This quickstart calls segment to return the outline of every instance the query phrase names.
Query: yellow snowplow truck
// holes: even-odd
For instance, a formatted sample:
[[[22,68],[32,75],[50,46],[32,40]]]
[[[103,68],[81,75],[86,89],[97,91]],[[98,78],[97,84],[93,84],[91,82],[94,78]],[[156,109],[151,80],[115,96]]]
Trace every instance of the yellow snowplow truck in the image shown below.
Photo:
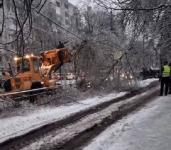
[[[4,77],[6,80],[4,84],[4,88],[6,92],[13,91],[20,91],[34,89],[44,87],[48,87],[55,84],[56,80],[55,82],[51,77],[51,73],[54,72],[60,68],[64,63],[68,63],[71,62],[71,57],[72,57],[68,50],[69,49],[63,48],[59,49],[55,49],[46,51],[41,53],[40,56],[36,56],[32,54],[26,55],[23,57],[16,57],[14,58],[15,64],[15,68],[16,72],[15,75],[7,76],[9,77]]]

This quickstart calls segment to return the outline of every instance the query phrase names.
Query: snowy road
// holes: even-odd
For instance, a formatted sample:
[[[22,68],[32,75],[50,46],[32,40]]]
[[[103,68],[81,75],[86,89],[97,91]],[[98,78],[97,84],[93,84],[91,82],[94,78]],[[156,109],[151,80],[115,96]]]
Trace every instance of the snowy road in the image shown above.
[[[83,116],[79,119],[72,121],[74,117],[68,119],[68,124],[60,126],[56,126],[55,124],[47,130],[47,128],[42,128],[42,129],[35,132],[27,136],[23,136],[22,138],[14,138],[16,139],[12,141],[14,142],[9,142],[5,145],[1,145],[1,149],[3,150],[7,150],[11,149],[16,150],[20,149],[27,150],[33,150],[37,149],[44,150],[44,149],[49,150],[53,149],[66,150],[73,149],[78,150],[83,145],[92,139],[92,136],[95,136],[97,132],[101,132],[103,128],[107,127],[116,121],[120,118],[134,110],[141,106],[143,104],[149,101],[155,96],[158,91],[158,87],[155,87],[155,88],[129,98],[119,102],[110,104],[110,105],[102,109],[96,109],[96,111],[85,115]]]
[[[77,103],[70,103],[70,104],[58,107],[48,107],[37,110],[24,114],[17,116],[12,116],[14,117],[0,119],[0,143],[1,143],[11,138],[25,134],[35,129],[45,125],[68,117],[81,111],[85,111],[86,110],[94,107],[99,104],[106,102],[111,101],[111,99],[120,97],[124,96],[127,92],[122,92],[118,93],[114,93],[103,96],[98,96],[80,101]],[[145,87],[149,85],[152,82],[156,80],[157,79],[148,79],[138,83],[142,86],[140,87]]]
[[[87,129],[91,129],[94,125],[100,125],[104,120],[106,118],[110,116],[112,119],[112,113],[115,113],[121,111],[123,106],[131,104],[131,105],[143,97],[149,93],[148,91],[137,96],[135,96],[127,100],[112,104],[108,107],[102,110],[95,113],[89,115],[79,120],[73,124],[68,124],[70,125],[66,126],[63,128],[55,130],[47,135],[42,137],[42,138],[35,141],[31,144],[29,145],[25,148],[22,150],[28,150],[37,148],[38,149],[53,149],[54,146],[60,145],[60,143],[65,143],[73,138],[77,135],[87,130]],[[156,91],[156,88],[155,88],[149,92],[151,93],[151,91]]]
[[[132,114],[121,120],[117,123],[113,125],[108,128],[97,137],[88,144],[89,145],[82,149],[85,150],[138,150],[170,150],[171,148],[171,96],[167,96],[162,97],[159,97],[154,101],[150,103],[144,108],[134,114]]]
[[[22,148],[27,149],[43,148],[47,146],[49,148],[57,145],[61,145],[60,143],[74,139],[76,135],[78,135],[89,129],[93,128],[97,124],[103,123],[106,118],[110,118],[109,121],[114,119],[111,117],[122,116],[126,112],[133,108],[133,109],[138,105],[142,105],[141,104],[146,98],[147,100],[150,95],[154,96],[159,87],[153,87],[148,90],[142,90],[136,94],[136,92],[132,94],[127,94],[124,92],[118,93],[114,93],[107,95],[103,97],[96,97],[77,102],[66,106],[55,107],[45,108],[41,110],[34,111],[30,114],[24,114],[20,116],[15,116],[10,118],[6,118],[0,119],[1,124],[0,129],[0,134],[1,148],[5,146],[4,150],[5,149],[11,149],[12,147],[18,150]],[[15,141],[11,140],[10,139],[11,145],[3,142],[11,138],[15,138]],[[17,138],[17,136],[21,136],[21,138]],[[26,134],[25,138],[22,137]],[[49,126],[43,126],[47,124]],[[74,123],[71,127],[72,122]],[[67,129],[67,134],[65,133]],[[50,142],[51,146],[49,147]]]

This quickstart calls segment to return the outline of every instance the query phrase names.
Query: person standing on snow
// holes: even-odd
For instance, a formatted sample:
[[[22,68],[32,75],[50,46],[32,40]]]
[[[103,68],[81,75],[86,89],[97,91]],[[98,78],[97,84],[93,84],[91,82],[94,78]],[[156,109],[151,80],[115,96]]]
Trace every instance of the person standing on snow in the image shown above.
[[[169,87],[170,78],[171,70],[170,66],[169,66],[167,61],[165,61],[163,67],[161,69],[161,77],[160,82],[161,80],[160,96],[164,95],[163,94],[164,86],[165,88],[165,95],[169,94],[168,93]]]
[[[169,85],[169,94],[171,94],[171,72],[170,70],[170,74]],[[169,64],[171,70],[171,61]]]

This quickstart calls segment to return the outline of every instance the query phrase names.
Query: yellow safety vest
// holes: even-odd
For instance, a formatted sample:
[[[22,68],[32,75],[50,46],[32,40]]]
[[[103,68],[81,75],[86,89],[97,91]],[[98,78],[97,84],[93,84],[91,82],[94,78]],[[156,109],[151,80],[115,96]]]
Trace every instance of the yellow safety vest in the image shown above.
[[[169,77],[171,73],[171,69],[170,66],[166,65],[164,65],[163,69],[164,67],[164,69],[162,73],[162,77]]]

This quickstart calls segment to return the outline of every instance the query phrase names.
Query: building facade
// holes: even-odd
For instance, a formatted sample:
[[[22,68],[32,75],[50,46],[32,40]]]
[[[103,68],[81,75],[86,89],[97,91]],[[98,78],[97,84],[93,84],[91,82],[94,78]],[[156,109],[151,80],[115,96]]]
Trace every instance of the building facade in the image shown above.
[[[51,7],[54,7],[56,14],[57,18],[57,22],[61,25],[67,28],[71,27],[69,26],[74,26],[74,24],[76,28],[76,22],[78,18],[79,20],[79,11],[77,7],[72,4],[67,1],[69,0],[50,0],[49,4],[53,6]]]

